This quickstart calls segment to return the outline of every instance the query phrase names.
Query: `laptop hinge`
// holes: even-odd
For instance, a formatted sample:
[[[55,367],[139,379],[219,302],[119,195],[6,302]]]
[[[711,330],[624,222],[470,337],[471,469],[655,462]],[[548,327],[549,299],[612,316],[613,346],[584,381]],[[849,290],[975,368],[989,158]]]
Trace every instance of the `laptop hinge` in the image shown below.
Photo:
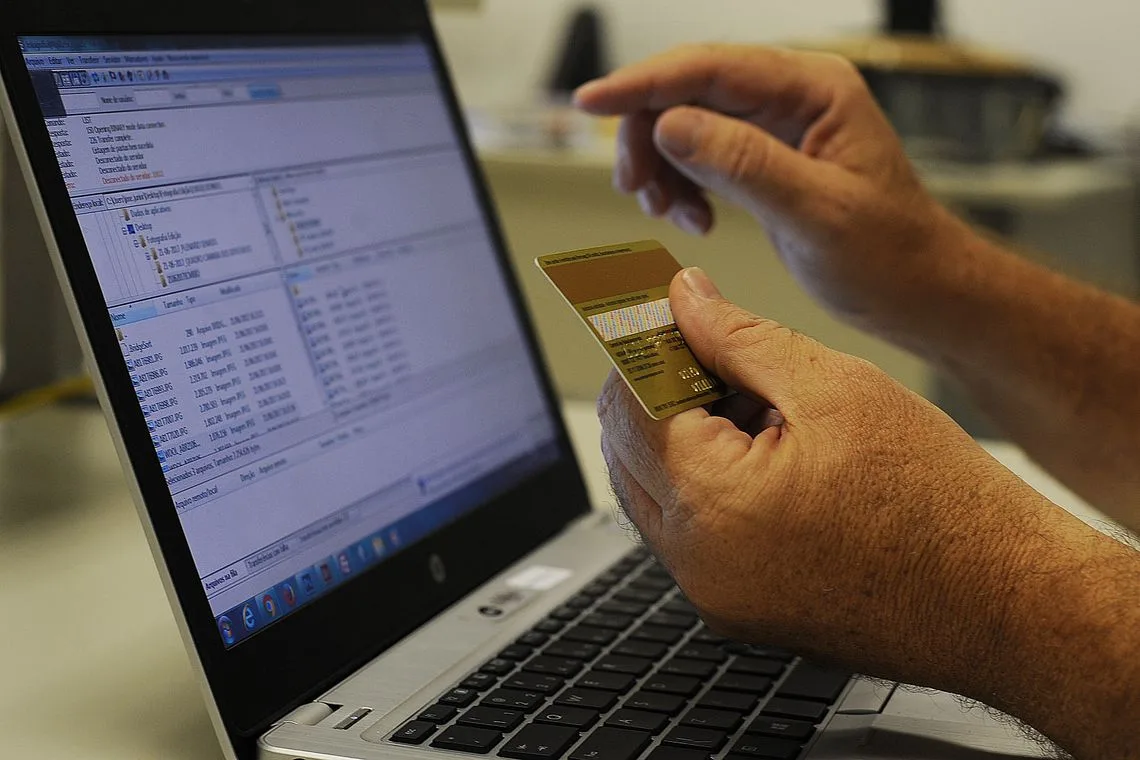
[[[334,707],[325,703],[315,702],[300,706],[279,720],[274,725],[280,725],[286,723],[314,726],[318,724],[334,712]]]

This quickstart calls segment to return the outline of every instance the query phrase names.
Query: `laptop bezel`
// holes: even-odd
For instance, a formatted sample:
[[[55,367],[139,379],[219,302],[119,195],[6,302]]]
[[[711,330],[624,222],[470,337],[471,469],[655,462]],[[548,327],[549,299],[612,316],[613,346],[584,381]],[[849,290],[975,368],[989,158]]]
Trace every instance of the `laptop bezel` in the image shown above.
[[[31,168],[32,193],[50,227],[66,292],[73,300],[89,360],[104,389],[105,409],[141,493],[140,511],[160,548],[176,600],[226,731],[239,756],[252,754],[257,736],[286,711],[324,691],[589,510],[586,492],[485,183],[466,132],[456,97],[424,0],[400,0],[371,4],[328,0],[318,14],[299,0],[279,0],[270,8],[258,0],[211,0],[156,9],[137,0],[122,0],[111,12],[70,0],[29,4],[7,3],[1,11],[0,68],[12,114]],[[321,34],[345,42],[414,36],[426,42],[439,74],[440,86],[516,311],[557,429],[558,462],[488,504],[473,510],[444,528],[231,649],[225,649],[203,591],[137,400],[27,72],[17,43],[21,35],[64,35],[100,36],[144,34],[193,35],[287,35],[312,45]],[[428,563],[432,556],[441,557],[447,570],[444,582],[434,579]]]

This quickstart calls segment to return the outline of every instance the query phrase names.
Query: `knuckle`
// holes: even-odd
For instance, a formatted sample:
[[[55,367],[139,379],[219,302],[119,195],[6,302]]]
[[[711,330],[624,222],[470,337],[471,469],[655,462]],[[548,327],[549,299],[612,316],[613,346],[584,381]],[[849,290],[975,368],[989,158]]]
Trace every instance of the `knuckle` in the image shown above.
[[[722,358],[729,360],[739,356],[753,357],[759,353],[771,355],[774,349],[778,358],[786,357],[796,334],[791,329],[773,321],[752,315],[738,313],[725,318],[724,323],[720,325],[723,338],[718,343],[717,360]]]
[[[739,184],[748,182],[752,178],[765,175],[769,154],[764,141],[753,139],[742,126],[738,127],[725,135],[722,159],[719,163],[723,166],[728,180]]]

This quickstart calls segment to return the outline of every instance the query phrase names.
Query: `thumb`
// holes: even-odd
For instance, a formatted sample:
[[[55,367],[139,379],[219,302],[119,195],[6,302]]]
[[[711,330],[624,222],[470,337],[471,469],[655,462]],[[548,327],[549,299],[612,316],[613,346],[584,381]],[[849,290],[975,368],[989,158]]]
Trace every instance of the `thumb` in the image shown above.
[[[787,418],[796,417],[797,410],[817,404],[827,393],[828,359],[834,352],[813,340],[773,321],[759,317],[725,299],[703,270],[695,267],[684,270],[674,277],[670,289],[670,305],[676,323],[698,361],[731,387],[758,400],[769,402]]]
[[[813,198],[817,202],[831,167],[811,159],[753,124],[698,107],[683,106],[670,109],[659,117],[654,128],[654,140],[660,153],[691,180],[754,213],[766,208],[774,212],[795,216],[807,210]]]

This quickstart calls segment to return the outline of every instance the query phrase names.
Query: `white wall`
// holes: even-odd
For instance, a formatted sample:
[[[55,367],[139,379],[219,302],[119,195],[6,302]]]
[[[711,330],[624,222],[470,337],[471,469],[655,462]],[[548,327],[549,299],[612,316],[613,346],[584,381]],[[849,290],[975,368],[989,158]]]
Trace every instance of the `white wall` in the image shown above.
[[[944,0],[949,29],[963,39],[1020,53],[1065,76],[1070,88],[1065,120],[1075,127],[1112,136],[1127,118],[1140,118],[1140,3],[1123,0]],[[880,3],[876,0],[801,0],[797,2],[756,0],[592,0],[606,17],[610,48],[617,64],[627,63],[682,42],[714,40],[771,42],[826,37],[846,32],[872,29],[878,24]],[[483,0],[482,11],[444,13],[437,22],[463,97],[470,103],[484,104],[517,101],[534,91],[547,75],[561,42],[561,33],[570,11],[590,0]]]

